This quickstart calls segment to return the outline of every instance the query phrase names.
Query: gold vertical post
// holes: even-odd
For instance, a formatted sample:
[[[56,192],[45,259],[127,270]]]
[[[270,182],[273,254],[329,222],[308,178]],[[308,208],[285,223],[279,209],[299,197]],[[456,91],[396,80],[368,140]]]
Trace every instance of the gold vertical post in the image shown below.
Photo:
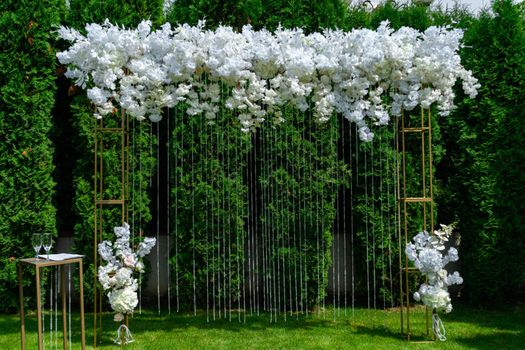
[[[422,188],[421,192],[422,194],[422,198],[426,198],[427,191],[426,190],[426,173],[425,140],[425,112],[423,108],[421,108],[420,113],[421,123],[420,121],[421,129],[421,158],[422,180]],[[423,208],[423,231],[427,231],[427,201],[422,202]],[[426,333],[428,337],[429,331],[429,320],[428,307],[425,307],[425,321]]]
[[[98,141],[97,122],[95,122],[94,137],[94,193],[93,191],[94,199],[94,234],[93,238],[94,250],[93,252],[94,256],[94,264],[95,272],[93,277],[94,279],[93,287],[94,293],[94,310],[93,314],[94,324],[94,347],[96,350],[97,342],[97,278],[96,271],[98,264],[97,259],[98,255],[97,250],[97,231],[98,227],[97,216],[98,212],[97,195],[97,189],[98,161]]]
[[[64,267],[66,266],[61,266],[60,268],[61,286],[61,297],[62,311],[63,333],[63,349],[67,349],[68,340],[67,339],[67,331],[66,298],[66,282],[65,271]]]
[[[405,247],[408,242],[408,234],[407,211],[407,203],[405,199],[407,198],[406,173],[406,154],[405,119],[405,113],[406,112],[402,111],[402,123],[401,127],[402,147],[402,163],[403,185],[403,220],[404,242]],[[408,288],[409,284],[408,259],[405,254],[404,268],[405,288],[404,292],[406,296],[406,329],[407,339],[410,340],[410,307],[409,292]]]
[[[18,276],[19,288],[20,310],[20,316],[21,338],[21,350],[25,350],[26,346],[25,345],[25,320],[24,305],[23,284],[23,267],[21,263],[19,263],[18,266]]]
[[[397,221],[398,243],[399,247],[402,247],[402,241],[401,214],[401,210],[400,177],[400,168],[399,155],[400,151],[399,134],[399,120],[400,119],[396,118],[395,136],[396,148],[396,178],[397,182],[396,187],[397,211]],[[402,249],[398,249],[399,268],[400,277],[400,281],[399,285],[400,289],[400,310],[401,330],[401,334],[404,334],[404,314],[403,287],[402,278],[403,280],[402,259]]]
[[[410,267],[408,258],[405,253],[404,262],[402,259],[402,253],[411,236],[408,225],[408,207],[407,203],[420,203],[422,206],[422,218],[424,231],[432,230],[434,225],[433,180],[431,118],[431,111],[421,108],[419,127],[413,127],[407,124],[406,112],[402,110],[401,123],[401,127],[397,129],[401,132],[401,149],[399,146],[399,136],[396,140],[397,146],[397,151],[401,152],[402,164],[402,182],[400,179],[398,169],[398,195],[401,191],[399,189],[402,185],[402,196],[398,196],[398,226],[401,226],[400,220],[403,220],[403,224],[404,246],[399,236],[399,252],[400,270],[405,274],[401,273],[400,294],[401,322],[401,333],[404,334],[403,330],[406,328],[406,336],[407,340],[411,341],[410,306],[410,295],[409,278],[410,272],[415,272],[415,269]],[[407,197],[407,183],[406,174],[407,158],[406,133],[419,133],[421,136],[421,151],[420,155],[421,165],[421,190],[420,197]],[[427,337],[429,334],[429,308],[425,307],[425,326]],[[430,220],[428,217],[427,202],[430,207]],[[403,217],[399,213],[402,204]],[[408,115],[408,122],[410,125],[410,115]],[[429,174],[427,182],[427,170]],[[397,231],[401,233],[401,227]]]
[[[79,263],[79,283],[80,301],[81,299],[80,307],[80,311],[81,333],[81,346],[82,350],[85,350],[85,333],[84,306],[83,299],[84,301],[83,282],[83,268],[82,261],[80,258]]]
[[[100,134],[100,166],[99,189],[99,201],[100,199],[99,215],[98,242],[102,242],[103,236],[103,211],[104,189],[103,190],[104,182],[104,134],[102,131]],[[100,339],[102,336],[102,291],[100,288],[98,298],[99,298],[98,313],[98,318],[99,329]],[[100,119],[100,125],[101,131],[103,128],[103,119]],[[98,255],[98,246],[95,246],[94,248],[97,255]],[[98,264],[95,268],[95,275],[97,275],[98,269]]]
[[[42,350],[43,345],[42,342],[42,320],[41,299],[40,277],[40,269],[37,265],[36,268],[36,291],[37,303],[38,333],[38,350]]]
[[[99,262],[98,257],[98,243],[103,240],[103,214],[105,205],[120,205],[121,211],[121,218],[122,224],[128,220],[128,209],[127,199],[129,195],[129,131],[129,120],[124,110],[123,110],[115,116],[120,116],[120,127],[105,127],[102,119],[96,122],[94,133],[95,144],[94,165],[94,265],[95,269],[94,282],[94,348],[96,349],[102,333],[102,291],[98,286],[97,270]],[[121,191],[119,197],[112,199],[108,199],[104,198],[104,160],[103,156],[105,145],[104,133],[120,133],[120,149],[121,155],[120,159]],[[109,137],[108,142],[113,139]],[[97,332],[99,335],[97,339]]]

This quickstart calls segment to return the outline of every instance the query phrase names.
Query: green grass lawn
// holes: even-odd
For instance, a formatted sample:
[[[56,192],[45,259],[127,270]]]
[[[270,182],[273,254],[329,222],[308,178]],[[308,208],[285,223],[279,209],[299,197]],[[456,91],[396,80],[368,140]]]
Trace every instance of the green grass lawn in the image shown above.
[[[206,314],[201,312],[197,317],[187,314],[158,315],[154,312],[137,313],[130,321],[130,327],[137,341],[127,346],[127,349],[158,349],[162,350],[181,349],[377,349],[525,349],[525,313],[523,308],[503,311],[490,311],[459,308],[450,314],[442,316],[448,335],[447,342],[417,343],[409,343],[403,340],[399,333],[400,323],[399,312],[395,310],[376,310],[356,309],[353,315],[350,309],[344,316],[344,310],[335,310],[341,314],[333,321],[333,310],[326,310],[325,315],[311,314],[307,317],[303,315],[288,317],[285,322],[281,315],[279,322],[271,324],[269,314],[246,316],[246,323],[238,322],[237,313],[232,312],[232,321],[220,320],[206,322]],[[17,315],[0,315],[0,350],[20,349],[19,319]],[[112,321],[112,316],[108,313],[104,318],[103,340],[100,349],[119,349],[112,343],[118,324]],[[27,341],[28,349],[36,349],[36,318],[33,314],[26,317]],[[412,314],[414,332],[423,335],[424,329],[424,317],[421,307]],[[80,349],[79,326],[78,313],[73,316],[73,349]],[[92,348],[93,336],[93,323],[92,314],[86,314],[86,327],[88,348]],[[55,349],[49,346],[49,331],[46,331],[46,349]],[[61,333],[56,347],[61,350],[60,341]]]

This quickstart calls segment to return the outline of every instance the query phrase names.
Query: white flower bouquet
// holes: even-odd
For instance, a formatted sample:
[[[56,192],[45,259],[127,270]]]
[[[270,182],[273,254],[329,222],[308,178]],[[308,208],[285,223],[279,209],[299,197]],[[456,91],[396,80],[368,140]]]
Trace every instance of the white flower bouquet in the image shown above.
[[[413,239],[413,243],[407,243],[405,251],[408,259],[413,262],[415,266],[427,279],[427,283],[422,283],[418,290],[413,295],[414,299],[421,302],[433,310],[434,332],[438,339],[442,340],[446,340],[444,329],[440,319],[437,315],[438,310],[447,313],[452,312],[452,307],[450,295],[448,291],[448,287],[455,284],[463,284],[463,279],[457,271],[449,275],[445,267],[450,262],[454,262],[459,260],[458,252],[456,248],[450,247],[447,251],[445,245],[453,231],[453,225],[441,225],[441,229],[433,231],[432,235],[425,231],[417,234]]]
[[[445,252],[445,242],[447,242],[453,230],[453,226],[441,225],[441,229],[434,231],[432,235],[427,232],[420,232],[413,239],[414,243],[408,243],[405,250],[408,258],[422,274],[427,277],[427,283],[422,283],[418,291],[414,293],[414,299],[422,302],[429,307],[438,311],[451,312],[452,308],[450,297],[448,291],[448,287],[455,284],[460,284],[464,281],[457,271],[450,275],[444,267],[450,262],[454,262],[459,260],[457,248],[451,247]]]
[[[135,252],[130,245],[130,233],[128,224],[124,223],[123,227],[115,227],[114,232],[117,240],[113,243],[109,241],[103,241],[98,246],[98,251],[101,259],[107,263],[98,267],[98,277],[103,289],[107,294],[111,307],[116,313],[114,319],[117,322],[124,320],[125,316],[132,314],[138,303],[138,298],[137,294],[138,284],[137,280],[134,275],[137,272],[144,272],[144,265],[141,260],[145,256],[149,253],[156,243],[156,239],[147,237],[138,245],[138,249]],[[132,342],[131,334],[125,325],[121,325],[126,333],[125,342]],[[121,328],[119,328],[119,337],[114,341],[121,342],[120,334]]]

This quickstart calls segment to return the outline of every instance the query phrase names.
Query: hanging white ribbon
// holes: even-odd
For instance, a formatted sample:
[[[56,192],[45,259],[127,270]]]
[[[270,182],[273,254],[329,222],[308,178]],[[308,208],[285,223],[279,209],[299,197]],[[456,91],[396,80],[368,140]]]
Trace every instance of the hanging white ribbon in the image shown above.
[[[134,342],[134,340],[130,330],[129,329],[125,324],[121,324],[117,331],[117,337],[113,341],[117,344],[123,345],[128,344]]]
[[[438,340],[442,341],[446,341],[447,340],[446,335],[446,331],[444,326],[442,322],[437,313],[433,313],[432,315],[433,325],[432,327],[434,334]]]

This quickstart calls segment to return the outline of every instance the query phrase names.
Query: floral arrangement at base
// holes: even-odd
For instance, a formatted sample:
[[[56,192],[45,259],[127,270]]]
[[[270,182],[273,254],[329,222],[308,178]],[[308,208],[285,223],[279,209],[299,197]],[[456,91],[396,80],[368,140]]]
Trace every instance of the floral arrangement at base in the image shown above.
[[[413,296],[416,301],[420,301],[433,310],[433,327],[434,333],[439,340],[446,340],[445,331],[441,321],[436,313],[443,310],[446,314],[452,311],[452,307],[450,295],[448,291],[448,287],[455,284],[463,284],[463,279],[456,270],[453,274],[449,274],[445,267],[449,262],[454,262],[459,260],[458,252],[456,248],[452,247],[446,249],[445,245],[452,233],[454,226],[440,224],[441,228],[430,234],[426,231],[418,233],[413,239],[413,243],[407,243],[405,251],[408,259],[413,262],[415,266],[427,279],[426,283],[422,283],[418,291],[415,292]]]
[[[138,246],[135,252],[130,245],[130,233],[128,224],[124,223],[123,227],[115,227],[114,231],[116,238],[116,242],[104,241],[98,245],[98,251],[101,259],[107,263],[98,267],[98,277],[103,289],[107,294],[111,307],[116,313],[113,319],[117,322],[123,322],[126,316],[132,314],[138,303],[138,298],[137,294],[138,284],[134,274],[138,272],[144,272],[144,265],[141,259],[146,256],[156,244],[156,239],[147,237]],[[133,342],[133,338],[128,328],[125,324],[121,324],[118,330],[118,335],[114,343],[125,344]]]

